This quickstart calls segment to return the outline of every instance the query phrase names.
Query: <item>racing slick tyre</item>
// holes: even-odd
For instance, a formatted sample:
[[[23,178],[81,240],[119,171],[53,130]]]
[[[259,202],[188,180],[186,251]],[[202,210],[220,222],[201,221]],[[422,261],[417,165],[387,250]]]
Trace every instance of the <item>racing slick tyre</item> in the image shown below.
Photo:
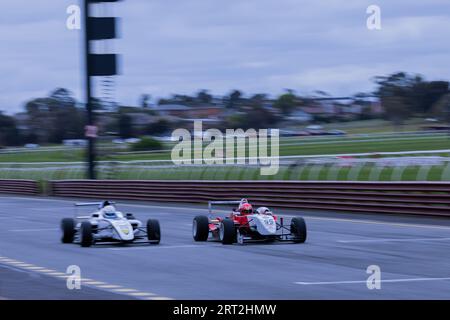
[[[75,231],[75,220],[71,218],[66,218],[62,219],[61,224],[62,234],[63,234],[61,239],[62,243],[72,243],[74,239]]]
[[[192,229],[193,237],[195,241],[207,241],[209,234],[209,221],[208,217],[204,216],[196,216],[193,221],[193,225]]]
[[[159,244],[160,242],[161,236],[160,225],[158,220],[154,219],[149,219],[147,222],[147,237],[149,241],[153,241],[154,243]]]
[[[294,238],[293,241],[296,243],[303,243],[306,241],[307,235],[307,231],[306,224],[303,218],[299,217],[294,217],[291,221],[290,229],[291,233]]]
[[[220,238],[221,242],[225,245],[229,245],[235,243],[237,235],[236,230],[234,223],[234,221],[230,219],[225,219],[221,222],[220,229]]]
[[[80,229],[80,243],[82,247],[89,247],[92,245],[93,241],[92,227],[91,223],[87,221],[83,221],[81,224]]]

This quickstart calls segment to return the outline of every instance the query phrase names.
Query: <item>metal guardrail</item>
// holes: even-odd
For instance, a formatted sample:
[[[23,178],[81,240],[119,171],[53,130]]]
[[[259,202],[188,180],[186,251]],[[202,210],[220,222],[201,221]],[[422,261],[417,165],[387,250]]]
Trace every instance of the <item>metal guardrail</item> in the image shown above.
[[[38,182],[37,181],[29,180],[2,180],[4,179],[0,180],[0,193],[14,194],[31,195],[37,195],[39,192]]]
[[[261,205],[279,208],[331,210],[338,211],[425,215],[450,216],[450,182],[342,182],[308,181],[303,182],[291,181],[148,181],[126,180],[66,180],[64,181],[50,181],[50,193],[55,196],[92,198],[153,201],[204,203],[213,200],[233,200],[245,197],[257,206]]]

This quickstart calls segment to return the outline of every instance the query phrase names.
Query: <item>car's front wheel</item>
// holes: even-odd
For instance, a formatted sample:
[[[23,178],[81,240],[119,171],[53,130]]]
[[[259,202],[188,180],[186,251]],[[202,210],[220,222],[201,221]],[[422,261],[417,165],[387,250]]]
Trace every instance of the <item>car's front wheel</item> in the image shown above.
[[[72,243],[74,239],[75,231],[75,220],[71,218],[63,218],[61,222],[62,237],[61,239],[62,243]]]
[[[221,222],[220,229],[220,239],[223,244],[227,245],[232,244],[236,242],[236,229],[234,223],[234,221],[230,219],[225,219]]]
[[[209,221],[208,217],[204,216],[196,216],[193,221],[192,231],[193,237],[195,241],[207,241],[209,234]]]
[[[80,229],[80,243],[82,247],[90,247],[93,243],[93,238],[92,227],[91,223],[87,221],[83,221],[81,224]]]
[[[307,229],[306,224],[304,219],[300,217],[294,217],[291,221],[291,223],[290,230],[293,237],[293,241],[296,243],[303,243],[306,241],[307,235]]]
[[[159,221],[155,219],[149,219],[147,222],[147,236],[148,240],[153,242],[157,244],[159,244],[161,239],[161,234]]]

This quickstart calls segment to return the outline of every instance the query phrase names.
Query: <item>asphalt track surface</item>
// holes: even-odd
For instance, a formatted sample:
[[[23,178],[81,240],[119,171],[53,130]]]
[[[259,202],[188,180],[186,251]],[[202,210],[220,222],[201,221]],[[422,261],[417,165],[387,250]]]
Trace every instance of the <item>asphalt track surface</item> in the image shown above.
[[[251,244],[224,246],[218,242],[194,243],[191,234],[192,219],[195,215],[207,213],[206,206],[129,202],[117,204],[121,211],[134,213],[138,219],[156,218],[160,220],[162,231],[161,245],[127,246],[98,246],[83,248],[77,244],[61,244],[59,225],[61,218],[74,216],[73,199],[33,198],[14,196],[0,196],[0,299],[241,299],[450,299],[450,219],[342,213],[274,211],[288,216],[303,215],[308,226],[308,241],[303,244]],[[66,269],[72,265],[79,266],[81,271],[81,289],[68,290]],[[368,289],[366,281],[370,275],[366,272],[369,265],[378,265],[381,271],[381,289]]]

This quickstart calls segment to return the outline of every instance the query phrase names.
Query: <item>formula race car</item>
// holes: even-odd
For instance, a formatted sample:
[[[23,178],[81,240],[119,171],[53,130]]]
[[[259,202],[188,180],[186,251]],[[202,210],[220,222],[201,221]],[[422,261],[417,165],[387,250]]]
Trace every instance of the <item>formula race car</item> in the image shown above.
[[[283,217],[279,217],[275,215],[266,207],[260,207],[255,211],[245,198],[239,201],[210,201],[208,205],[209,212],[209,216],[196,216],[193,221],[192,233],[195,241],[206,241],[209,239],[220,241],[224,244],[230,244],[237,243],[242,244],[249,241],[264,241],[268,242],[277,241],[290,241],[296,243],[302,243],[306,241],[307,235],[306,225],[304,219],[300,217],[295,217],[290,220],[289,226],[285,225]],[[228,217],[212,217],[212,205],[239,205],[237,209],[233,209],[231,213]]]
[[[97,210],[87,216],[77,216],[74,218],[65,218],[61,220],[62,237],[61,241],[64,243],[78,243],[83,247],[88,247],[94,244],[101,243],[144,243],[159,244],[161,236],[159,221],[154,219],[147,220],[146,227],[130,213],[123,214],[115,209],[114,202],[106,201],[98,203],[76,203],[75,207],[97,206]]]

